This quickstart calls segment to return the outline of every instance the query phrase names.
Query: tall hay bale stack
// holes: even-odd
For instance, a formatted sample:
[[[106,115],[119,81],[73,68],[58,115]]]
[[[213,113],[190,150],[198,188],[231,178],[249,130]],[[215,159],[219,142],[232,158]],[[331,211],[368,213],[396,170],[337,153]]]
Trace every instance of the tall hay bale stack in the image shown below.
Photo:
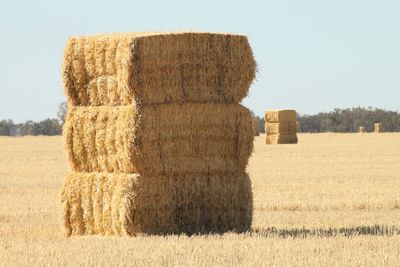
[[[296,121],[296,110],[268,110],[265,114],[266,144],[297,144],[298,140],[296,132],[297,132]]]
[[[238,104],[247,93],[255,74],[255,62],[246,37],[238,35],[201,33],[129,33],[70,38],[66,44],[63,71],[64,87],[69,106],[63,131],[64,141],[70,167],[62,193],[64,224],[67,235],[101,234],[106,235],[133,235],[139,233],[161,234],[172,233],[201,233],[250,230],[252,218],[252,200],[251,183],[245,169],[252,150],[253,128],[250,111]]]
[[[301,126],[300,122],[296,121],[296,131],[298,134],[301,130]]]
[[[258,119],[254,118],[253,117],[252,122],[253,132],[254,136],[259,136],[260,134],[259,123]]]
[[[359,133],[365,133],[366,132],[365,127],[361,126],[360,126],[358,130]]]
[[[380,133],[384,132],[383,124],[381,123],[375,123],[374,126],[374,132],[376,133]]]

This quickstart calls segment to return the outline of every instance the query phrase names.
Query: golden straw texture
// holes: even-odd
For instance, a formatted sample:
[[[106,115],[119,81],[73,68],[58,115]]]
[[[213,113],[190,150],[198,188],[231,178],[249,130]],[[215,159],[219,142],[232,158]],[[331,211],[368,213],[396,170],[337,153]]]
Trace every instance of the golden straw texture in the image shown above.
[[[272,123],[268,122],[266,124],[266,133],[269,135],[273,134],[290,135],[296,134],[297,131],[296,126],[296,122],[294,121],[290,122],[287,121],[278,123],[270,122]]]
[[[298,140],[296,133],[297,133],[296,112],[295,110],[268,110],[265,114],[266,144],[297,144]]]
[[[296,111],[294,110],[269,110],[265,112],[265,121],[268,122],[291,122],[296,121]]]
[[[229,34],[182,32],[174,33],[123,33],[76,37],[69,38],[64,52],[63,75],[65,92],[68,97],[69,103],[75,106],[127,105],[133,103],[146,105],[179,102],[209,102],[238,103],[247,95],[249,87],[255,76],[256,67],[251,48],[245,36]]]
[[[142,176],[135,174],[96,173],[72,173],[67,175],[62,195],[62,203],[64,210],[64,223],[67,236],[89,234],[116,235],[133,235],[137,233],[159,234],[174,233],[201,233],[235,231],[240,232],[250,230],[253,208],[253,200],[251,190],[251,184],[248,175],[242,172],[236,172],[228,174],[189,175],[181,176]]]
[[[266,138],[266,143],[269,144],[296,144],[298,143],[298,139],[296,134],[294,135],[285,135],[275,134],[273,135],[267,135]]]
[[[239,105],[209,104],[171,104],[141,107],[128,106],[118,107],[73,107],[69,109],[64,128],[65,145],[72,170],[79,172],[102,172],[147,173],[158,174],[162,173],[175,174],[183,173],[228,172],[245,170],[253,145],[253,135],[250,111]]]

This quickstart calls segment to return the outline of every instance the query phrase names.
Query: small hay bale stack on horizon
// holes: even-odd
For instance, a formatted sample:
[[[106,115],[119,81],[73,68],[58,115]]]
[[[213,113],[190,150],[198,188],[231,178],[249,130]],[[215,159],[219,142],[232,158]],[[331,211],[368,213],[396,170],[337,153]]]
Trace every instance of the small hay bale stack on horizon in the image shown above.
[[[254,118],[252,120],[252,124],[254,136],[260,136],[259,122],[258,119]]]
[[[364,126],[360,126],[358,130],[359,133],[365,133],[366,131]]]
[[[63,207],[64,225],[67,236],[92,234],[117,235],[188,233],[202,233],[234,231],[246,231],[250,229],[253,209],[251,183],[245,170],[253,147],[253,131],[250,111],[238,104],[247,94],[255,73],[255,62],[246,37],[240,35],[189,32],[185,33],[127,33],[77,37],[69,38],[65,49],[63,71],[64,87],[68,100],[68,110],[63,132],[70,170],[65,182],[61,199]]]
[[[267,110],[265,114],[266,143],[267,144],[297,144],[298,140],[296,132],[297,132],[296,125],[296,110]]]
[[[384,132],[383,125],[382,123],[375,123],[374,126],[374,132],[376,133],[380,133]]]

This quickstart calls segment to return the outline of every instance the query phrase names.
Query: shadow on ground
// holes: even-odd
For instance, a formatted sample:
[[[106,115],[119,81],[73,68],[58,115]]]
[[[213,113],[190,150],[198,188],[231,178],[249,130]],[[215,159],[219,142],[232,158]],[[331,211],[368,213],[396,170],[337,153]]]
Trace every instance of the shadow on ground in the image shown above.
[[[348,237],[359,236],[389,236],[400,235],[400,227],[396,226],[378,225],[373,225],[371,226],[357,226],[353,227],[331,228],[315,228],[311,229],[305,228],[300,228],[280,229],[275,227],[263,228],[256,228],[251,231],[251,234],[260,236],[269,237],[294,238],[319,237],[327,237],[344,236]]]

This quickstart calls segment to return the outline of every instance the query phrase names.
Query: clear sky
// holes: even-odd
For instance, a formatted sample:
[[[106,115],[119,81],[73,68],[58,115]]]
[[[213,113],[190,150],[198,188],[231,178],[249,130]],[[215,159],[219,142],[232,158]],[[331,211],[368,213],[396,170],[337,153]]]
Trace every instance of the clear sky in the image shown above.
[[[57,105],[64,100],[61,77],[61,63],[64,44],[68,36],[103,32],[167,30],[195,30],[240,33],[248,36],[258,64],[258,76],[243,104],[261,116],[266,108],[293,108],[304,115],[331,110],[336,107],[371,106],[400,111],[400,0],[286,0],[232,1],[205,0],[197,1],[181,0],[153,1],[149,0],[135,1],[33,1],[3,0],[0,5],[0,119],[12,119],[16,122],[22,122],[29,119],[40,120],[50,117],[56,117]]]

